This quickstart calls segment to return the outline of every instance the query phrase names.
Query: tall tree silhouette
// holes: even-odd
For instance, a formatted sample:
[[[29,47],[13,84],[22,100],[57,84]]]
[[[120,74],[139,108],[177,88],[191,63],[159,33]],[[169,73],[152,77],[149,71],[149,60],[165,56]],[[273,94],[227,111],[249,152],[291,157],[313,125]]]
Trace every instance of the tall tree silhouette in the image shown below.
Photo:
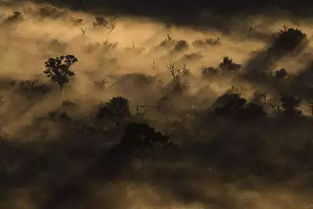
[[[68,83],[71,76],[72,78],[76,74],[72,71],[71,67],[74,63],[78,62],[78,59],[73,55],[68,55],[66,56],[62,56],[54,58],[49,58],[45,63],[46,70],[44,72],[49,79],[53,82],[58,84],[60,88],[61,93],[62,92],[64,85]]]

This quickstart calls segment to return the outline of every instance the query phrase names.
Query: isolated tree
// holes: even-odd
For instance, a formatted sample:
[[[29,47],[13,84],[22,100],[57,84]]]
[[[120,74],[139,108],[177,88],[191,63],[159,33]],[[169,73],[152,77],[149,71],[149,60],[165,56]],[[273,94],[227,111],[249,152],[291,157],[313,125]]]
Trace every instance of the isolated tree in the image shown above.
[[[182,93],[183,89],[187,88],[188,86],[188,84],[186,80],[183,80],[183,77],[184,78],[190,74],[190,72],[186,67],[186,65],[180,66],[178,66],[174,63],[170,63],[167,67],[168,74],[169,72],[171,76],[171,81],[170,83],[173,88],[172,90],[177,93]]]
[[[66,55],[68,56],[64,56],[53,58],[49,58],[45,63],[46,70],[44,72],[49,79],[53,82],[59,85],[61,92],[63,89],[64,85],[68,83],[71,77],[75,76],[75,74],[72,70],[71,67],[74,63],[78,62],[78,60],[75,56],[71,55]]]
[[[102,119],[102,118],[105,119],[115,122],[117,126],[120,126],[121,122],[125,119],[130,116],[129,104],[128,100],[122,97],[114,97],[108,102],[101,105],[98,112],[97,117],[97,118]]]
[[[106,88],[108,83],[110,83],[105,79],[107,78],[103,78],[103,79],[95,81],[94,82],[94,87],[100,91],[101,92],[103,92],[105,88]]]
[[[167,70],[169,74],[170,73],[172,80],[172,82],[180,82],[183,78],[183,77],[189,73],[188,70],[187,70],[185,65],[182,67],[176,65],[176,63],[171,63],[167,66]]]
[[[219,66],[222,71],[227,72],[234,72],[240,69],[241,67],[241,65],[233,62],[233,60],[228,57],[224,57],[222,62]]]

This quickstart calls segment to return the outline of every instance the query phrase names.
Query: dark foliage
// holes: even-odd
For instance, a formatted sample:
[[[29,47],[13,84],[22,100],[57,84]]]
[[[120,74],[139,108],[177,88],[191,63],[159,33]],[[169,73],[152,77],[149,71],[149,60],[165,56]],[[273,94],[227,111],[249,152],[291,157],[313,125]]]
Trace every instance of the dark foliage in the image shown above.
[[[228,57],[224,57],[223,61],[219,66],[220,69],[225,72],[234,72],[238,71],[241,67],[241,65],[233,62],[233,60]]]
[[[254,103],[248,103],[245,99],[240,97],[240,95],[236,94],[231,94],[227,93],[219,98],[217,100],[213,106],[214,110],[214,113],[219,116],[224,117],[230,118],[236,120],[246,120],[259,119],[264,116],[266,115],[266,114],[262,106],[258,104]]]
[[[62,92],[62,88],[63,90],[64,85],[68,83],[71,76],[72,78],[76,74],[72,71],[71,66],[77,62],[78,62],[78,60],[75,56],[71,55],[66,55],[68,56],[64,56],[53,58],[49,58],[45,63],[46,70],[44,72],[49,79],[53,82],[58,84]]]
[[[277,35],[276,35],[273,40],[272,49],[276,51],[276,53],[282,53],[287,51],[293,51],[299,47],[304,41],[306,39],[306,35],[301,31],[298,29],[291,28],[287,29],[286,28]]]
[[[169,138],[156,131],[148,125],[144,124],[130,123],[125,129],[124,135],[120,140],[119,144],[117,145],[109,152],[108,157],[114,164],[115,169],[121,169],[121,167],[129,164],[133,160],[137,158],[144,160],[145,159],[155,159],[159,153],[173,149],[175,146],[169,139]]]
[[[127,118],[131,116],[129,108],[129,104],[128,100],[122,97],[114,97],[108,102],[101,105],[97,114],[97,118],[101,119],[105,119],[113,121],[118,126],[120,126],[122,121]]]

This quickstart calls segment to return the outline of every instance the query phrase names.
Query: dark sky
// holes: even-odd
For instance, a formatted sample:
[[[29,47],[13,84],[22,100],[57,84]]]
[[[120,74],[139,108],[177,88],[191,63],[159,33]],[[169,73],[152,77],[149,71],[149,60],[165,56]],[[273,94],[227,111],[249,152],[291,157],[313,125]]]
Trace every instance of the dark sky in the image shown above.
[[[243,19],[249,16],[258,14],[271,15],[281,15],[299,17],[307,17],[313,15],[313,0],[225,0],[32,0],[38,2],[48,2],[60,7],[69,7],[70,9],[81,10],[96,14],[123,15],[135,15],[153,18],[169,24],[173,24],[206,27],[211,27],[221,29],[227,31],[229,26],[234,24],[233,20],[239,17]]]
[[[72,8],[88,10],[100,10],[106,7],[112,8],[116,12],[153,16],[167,16],[177,18],[182,18],[182,15],[186,19],[204,10],[208,10],[227,15],[244,12],[245,13],[252,14],[258,12],[264,12],[270,9],[280,9],[285,10],[297,15],[310,15],[313,11],[313,0],[297,0],[299,1],[291,0],[34,0],[37,1],[47,1],[55,4],[71,6]]]

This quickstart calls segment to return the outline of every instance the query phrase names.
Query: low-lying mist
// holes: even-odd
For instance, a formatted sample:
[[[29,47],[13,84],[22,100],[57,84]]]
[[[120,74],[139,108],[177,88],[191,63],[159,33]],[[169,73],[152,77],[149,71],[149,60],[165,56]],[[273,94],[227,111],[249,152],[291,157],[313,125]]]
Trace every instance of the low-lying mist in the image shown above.
[[[216,27],[219,21],[224,22],[227,17],[208,20],[200,15],[204,24],[198,25],[178,24],[141,16],[89,13],[81,9],[72,10],[44,3],[0,1],[0,151],[0,208],[44,209],[101,208],[118,209],[165,208],[220,209],[247,208],[251,209],[312,208],[313,136],[313,106],[312,23],[309,17],[295,17],[281,11],[277,13],[252,15],[245,19],[236,13],[226,26]]]

